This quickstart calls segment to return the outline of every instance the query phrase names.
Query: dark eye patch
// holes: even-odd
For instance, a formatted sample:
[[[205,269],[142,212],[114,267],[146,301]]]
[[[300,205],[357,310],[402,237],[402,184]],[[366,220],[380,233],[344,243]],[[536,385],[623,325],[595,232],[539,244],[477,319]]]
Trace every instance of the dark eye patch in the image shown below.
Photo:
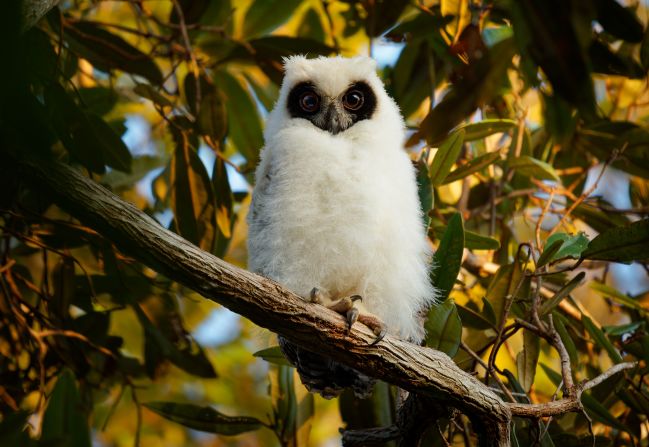
[[[289,93],[288,98],[287,105],[290,115],[294,118],[298,117],[303,118],[312,116],[320,111],[320,95],[317,93],[313,84],[309,82],[301,82],[294,86]],[[304,107],[315,103],[318,105],[314,107]]]
[[[353,121],[357,122],[362,120],[371,118],[376,109],[377,101],[376,96],[370,86],[366,83],[362,81],[358,81],[351,85],[347,90],[343,96],[344,100],[347,99],[348,101],[356,97],[360,93],[362,100],[359,107],[355,108],[346,107],[347,111],[351,114]]]

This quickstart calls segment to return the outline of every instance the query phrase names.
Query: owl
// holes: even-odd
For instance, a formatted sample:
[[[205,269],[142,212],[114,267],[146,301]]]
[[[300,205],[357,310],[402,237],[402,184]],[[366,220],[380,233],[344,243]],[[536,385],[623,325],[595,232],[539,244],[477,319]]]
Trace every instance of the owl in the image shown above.
[[[388,95],[376,72],[376,63],[368,57],[339,57],[308,59],[302,55],[285,59],[285,74],[276,105],[269,115],[264,133],[265,145],[261,152],[248,219],[249,228],[248,247],[250,269],[282,284],[307,300],[324,305],[344,315],[350,327],[358,321],[374,331],[377,343],[386,333],[419,343],[424,335],[420,313],[435,301],[435,291],[429,280],[430,247],[426,239],[413,164],[403,147],[405,128],[398,106]],[[280,345],[289,360],[295,364],[303,382],[311,391],[330,397],[337,396],[344,387],[352,387],[359,396],[371,391],[372,381],[361,373],[317,354],[317,345],[311,349],[293,345],[280,338]]]

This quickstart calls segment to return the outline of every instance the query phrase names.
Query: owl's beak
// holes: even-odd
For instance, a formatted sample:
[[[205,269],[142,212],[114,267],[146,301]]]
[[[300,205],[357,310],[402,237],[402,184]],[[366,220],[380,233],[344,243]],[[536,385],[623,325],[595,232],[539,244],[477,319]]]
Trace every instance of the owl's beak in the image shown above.
[[[345,130],[350,127],[351,121],[343,109],[339,105],[336,101],[331,102],[327,108],[324,121],[326,128],[331,134],[335,135]]]

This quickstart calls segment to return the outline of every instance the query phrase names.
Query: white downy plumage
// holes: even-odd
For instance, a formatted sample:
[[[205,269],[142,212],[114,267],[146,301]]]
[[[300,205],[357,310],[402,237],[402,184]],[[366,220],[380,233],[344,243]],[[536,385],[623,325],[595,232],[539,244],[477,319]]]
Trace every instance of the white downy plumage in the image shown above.
[[[387,94],[376,72],[375,61],[365,57],[346,58],[340,57],[309,59],[296,55],[285,60],[285,76],[278,100],[268,119],[260,164],[256,172],[256,183],[249,219],[249,268],[283,284],[301,296],[307,297],[313,287],[319,287],[334,299],[355,294],[363,296],[361,310],[376,315],[386,324],[389,333],[418,342],[425,336],[418,313],[434,302],[435,292],[429,281],[430,248],[425,236],[413,165],[404,149],[404,123],[396,104]],[[292,86],[306,80],[334,99],[355,82],[362,81],[369,85],[376,97],[376,108],[370,118],[357,122],[337,135],[318,128],[307,119],[291,117],[287,107],[287,99]]]

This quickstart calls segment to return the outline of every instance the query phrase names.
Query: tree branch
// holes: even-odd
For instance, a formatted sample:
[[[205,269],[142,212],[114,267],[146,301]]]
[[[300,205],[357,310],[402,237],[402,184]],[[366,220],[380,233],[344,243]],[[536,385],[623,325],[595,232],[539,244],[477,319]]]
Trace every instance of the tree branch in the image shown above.
[[[481,439],[481,445],[505,447],[510,445],[509,434],[512,415],[524,417],[542,417],[580,410],[579,397],[582,391],[598,384],[607,377],[636,365],[631,363],[618,364],[600,376],[580,386],[576,398],[541,404],[505,403],[488,387],[461,369],[444,353],[412,344],[390,336],[373,347],[374,333],[362,325],[355,325],[350,332],[343,317],[325,307],[307,302],[275,282],[232,265],[200,249],[177,235],[165,229],[149,216],[67,165],[51,160],[14,160],[2,160],[5,166],[18,166],[18,170],[12,172],[50,192],[57,203],[75,217],[108,238],[122,251],[171,279],[189,288],[301,346],[317,351],[367,374],[461,411],[469,416],[486,439]]]

